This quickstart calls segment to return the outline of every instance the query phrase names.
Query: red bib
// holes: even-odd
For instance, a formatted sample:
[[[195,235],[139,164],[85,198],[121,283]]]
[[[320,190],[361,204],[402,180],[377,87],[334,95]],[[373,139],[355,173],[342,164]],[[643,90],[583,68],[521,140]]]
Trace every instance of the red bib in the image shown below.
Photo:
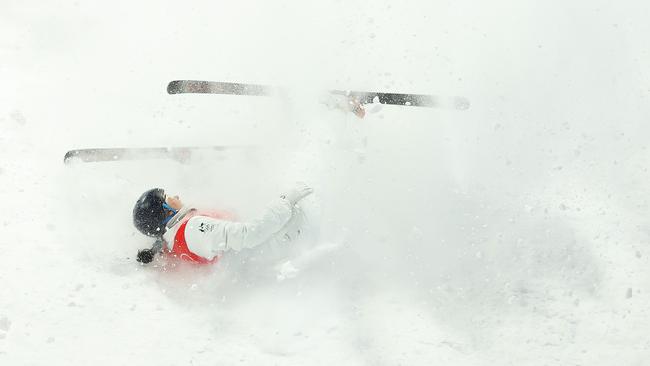
[[[188,213],[181,223],[179,228],[174,238],[174,242],[172,248],[167,253],[174,257],[178,258],[185,261],[197,264],[210,264],[215,263],[219,260],[220,256],[215,256],[213,259],[209,260],[190,251],[187,245],[185,237],[185,230],[189,219],[195,216],[206,216],[223,220],[233,220],[235,216],[227,212],[211,211],[203,212],[193,211]]]

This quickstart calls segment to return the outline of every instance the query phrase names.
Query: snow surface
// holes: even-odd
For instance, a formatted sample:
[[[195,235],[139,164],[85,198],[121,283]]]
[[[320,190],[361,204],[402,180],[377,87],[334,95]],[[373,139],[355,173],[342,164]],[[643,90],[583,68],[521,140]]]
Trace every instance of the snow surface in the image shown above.
[[[645,365],[650,355],[650,224],[649,219],[650,62],[648,1],[342,1],[70,1],[4,0],[0,6],[0,155],[0,365]],[[310,233],[293,247],[231,255],[212,269],[179,268],[169,271],[137,266],[132,257],[150,242],[131,227],[131,207],[143,190],[159,185],[193,203],[233,210],[243,218],[250,217],[295,180],[309,181],[317,191],[303,205],[310,214]],[[361,120],[317,104],[316,90],[329,87],[467,96],[473,103],[468,111],[384,107]],[[72,148],[213,145],[257,144],[262,151],[222,158],[203,154],[184,164],[168,161],[62,165],[63,154]],[[166,95],[165,84],[175,78],[283,84],[295,92],[278,99],[195,95]]]

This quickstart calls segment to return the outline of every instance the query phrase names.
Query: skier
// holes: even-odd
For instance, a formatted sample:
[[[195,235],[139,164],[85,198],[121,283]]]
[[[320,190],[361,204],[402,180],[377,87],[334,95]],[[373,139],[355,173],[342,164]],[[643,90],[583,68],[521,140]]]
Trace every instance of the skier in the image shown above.
[[[215,263],[222,253],[229,251],[239,251],[245,248],[253,248],[268,242],[291,240],[300,234],[303,215],[297,203],[314,191],[305,184],[301,183],[272,202],[261,217],[251,222],[236,222],[230,213],[215,211],[200,211],[192,207],[184,205],[178,197],[165,194],[164,189],[156,188],[144,192],[136,203],[133,212],[133,221],[136,228],[143,234],[157,238],[152,248],[138,251],[137,261],[145,264],[151,262],[158,252],[187,261],[199,264]]]

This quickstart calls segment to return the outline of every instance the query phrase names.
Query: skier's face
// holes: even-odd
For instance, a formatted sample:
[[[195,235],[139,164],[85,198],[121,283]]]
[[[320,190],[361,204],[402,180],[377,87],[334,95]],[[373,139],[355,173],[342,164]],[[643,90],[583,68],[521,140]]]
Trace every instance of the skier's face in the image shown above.
[[[176,196],[174,196],[166,195],[166,203],[174,209],[177,210],[181,209],[183,205],[181,201],[176,194]]]

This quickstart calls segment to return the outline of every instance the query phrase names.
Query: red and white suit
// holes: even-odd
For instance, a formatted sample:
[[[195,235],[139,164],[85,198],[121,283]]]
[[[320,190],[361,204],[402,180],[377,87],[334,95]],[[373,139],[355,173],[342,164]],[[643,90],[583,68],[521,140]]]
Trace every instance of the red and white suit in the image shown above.
[[[239,222],[233,221],[234,217],[226,212],[206,211],[200,211],[192,208],[184,207],[171,219],[163,236],[165,243],[163,250],[166,254],[191,262],[202,264],[212,263],[216,262],[221,254],[230,250],[239,251],[246,248],[253,248],[272,240],[284,240],[291,239],[299,234],[303,216],[301,210],[287,199],[279,198],[271,203],[260,218],[249,222]]]

